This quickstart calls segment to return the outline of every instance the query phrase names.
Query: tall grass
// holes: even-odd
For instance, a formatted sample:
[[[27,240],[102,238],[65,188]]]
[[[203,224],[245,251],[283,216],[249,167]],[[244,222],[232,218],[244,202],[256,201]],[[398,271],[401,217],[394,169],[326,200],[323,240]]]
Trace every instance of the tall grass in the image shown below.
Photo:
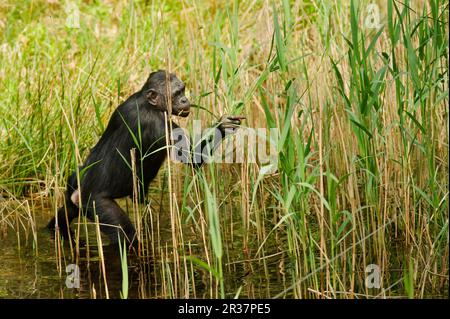
[[[222,113],[245,114],[247,127],[278,128],[276,144],[278,155],[277,173],[267,174],[259,163],[207,165],[196,175],[190,167],[168,162],[150,188],[148,204],[138,205],[136,196],[130,203],[142,246],[139,251],[141,267],[153,271],[142,271],[140,297],[181,297],[376,298],[448,296],[448,1],[376,1],[380,19],[374,26],[366,24],[369,1],[212,1],[169,1],[155,2],[121,0],[99,3],[80,3],[80,28],[66,28],[64,5],[53,1],[8,1],[0,6],[0,229],[14,229],[20,246],[22,233],[31,234],[38,253],[36,214],[53,215],[62,202],[66,177],[82,162],[103,131],[114,108],[142,85],[150,71],[166,67],[186,81],[195,108],[191,117],[210,124]],[[366,266],[376,264],[381,272],[381,288],[371,288],[366,285]],[[55,256],[64,256],[64,247],[56,243]],[[190,119],[175,119],[192,130]],[[123,297],[127,297],[128,277],[123,282]],[[89,227],[85,224],[76,233],[85,233]],[[130,201],[120,201],[127,210]],[[123,268],[129,268],[122,254]]]

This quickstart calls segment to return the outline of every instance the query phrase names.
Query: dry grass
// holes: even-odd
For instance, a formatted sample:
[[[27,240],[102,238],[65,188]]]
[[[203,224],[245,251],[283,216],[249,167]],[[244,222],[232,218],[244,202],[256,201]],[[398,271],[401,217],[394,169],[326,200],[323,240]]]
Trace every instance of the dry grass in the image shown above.
[[[57,1],[8,1],[0,6],[0,140],[0,230],[24,228],[29,235],[37,233],[33,215],[42,213],[40,207],[50,206],[51,215],[61,203],[65,178],[82,160],[101,134],[114,108],[140,87],[150,71],[167,67],[186,81],[193,102],[218,115],[229,111],[246,115],[246,127],[278,127],[283,134],[277,142],[279,157],[277,172],[258,180],[261,165],[253,163],[209,165],[196,177],[188,167],[168,163],[151,186],[150,204],[144,207],[132,202],[123,205],[133,210],[142,243],[142,258],[155,267],[140,295],[144,297],[220,297],[375,298],[448,296],[448,1],[379,2],[382,31],[365,27],[368,1],[355,1],[354,15],[349,3],[337,1],[283,1],[276,5],[269,1],[246,1],[239,4],[217,1],[116,2],[80,3],[80,29],[66,28],[64,7]],[[369,289],[365,284],[367,265],[376,264],[381,268],[381,289]],[[209,123],[215,119],[200,108],[180,125],[190,127],[193,118]]]

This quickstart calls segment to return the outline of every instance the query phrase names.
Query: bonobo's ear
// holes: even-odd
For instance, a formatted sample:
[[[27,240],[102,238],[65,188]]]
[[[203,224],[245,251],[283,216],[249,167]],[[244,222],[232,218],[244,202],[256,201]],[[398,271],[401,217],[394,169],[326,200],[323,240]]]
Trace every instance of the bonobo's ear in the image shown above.
[[[158,92],[152,89],[151,89],[147,91],[146,96],[147,99],[151,105],[155,106],[159,104],[159,96]]]

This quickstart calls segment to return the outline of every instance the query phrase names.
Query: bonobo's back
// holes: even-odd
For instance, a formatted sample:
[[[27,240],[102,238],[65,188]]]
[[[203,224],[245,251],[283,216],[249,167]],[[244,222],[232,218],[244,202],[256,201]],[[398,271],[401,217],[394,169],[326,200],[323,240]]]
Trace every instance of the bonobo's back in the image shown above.
[[[138,160],[137,171],[139,177],[147,176],[146,180],[155,176],[166,156],[166,143],[164,113],[152,109],[140,90],[131,96],[114,111],[103,134],[88,156],[82,168],[88,167],[84,175],[82,184],[87,184],[90,189],[97,190],[119,189],[127,191],[107,191],[111,197],[122,197],[130,195],[127,190],[132,190],[132,178],[130,149],[136,149],[136,158],[140,159],[141,153],[145,157],[143,168]],[[113,187],[118,182],[125,184],[120,187]],[[100,181],[96,176],[104,176]],[[144,170],[144,176],[140,173]]]

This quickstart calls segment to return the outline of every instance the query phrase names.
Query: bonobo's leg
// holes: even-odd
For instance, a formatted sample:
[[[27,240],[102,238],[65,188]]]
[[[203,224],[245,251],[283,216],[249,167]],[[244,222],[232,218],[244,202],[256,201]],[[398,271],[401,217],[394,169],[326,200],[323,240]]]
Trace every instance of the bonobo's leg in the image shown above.
[[[96,195],[87,203],[89,212],[88,216],[90,219],[94,219],[94,211],[98,216],[101,231],[108,236],[111,244],[117,244],[120,237],[121,242],[125,238],[128,243],[137,244],[137,239],[135,238],[136,232],[129,218],[116,202],[112,199]]]
[[[70,224],[72,220],[78,216],[79,212],[79,208],[70,200],[70,196],[66,195],[65,202],[63,206],[58,209],[56,217],[53,217],[47,226],[50,230],[54,230],[56,226],[56,219],[57,221],[60,234],[66,239],[69,239],[70,229]]]
[[[77,181],[75,172],[69,176],[67,183],[67,189],[65,195],[65,201],[62,207],[58,209],[56,217],[53,217],[47,226],[50,230],[54,230],[56,226],[56,219],[57,221],[60,235],[67,239],[69,238],[69,234],[71,234],[70,227],[71,221],[79,215],[79,211],[78,204],[72,200],[72,196],[75,194],[77,198],[79,193],[76,191],[76,187]]]

